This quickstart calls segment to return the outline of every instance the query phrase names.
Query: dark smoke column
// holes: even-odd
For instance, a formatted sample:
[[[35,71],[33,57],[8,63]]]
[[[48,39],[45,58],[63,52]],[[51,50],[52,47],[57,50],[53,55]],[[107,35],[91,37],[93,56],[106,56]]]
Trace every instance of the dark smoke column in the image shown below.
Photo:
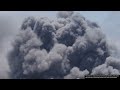
[[[88,21],[82,16],[78,13],[74,13],[73,11],[61,11],[63,12],[58,12],[57,16],[57,20],[50,20],[46,17],[38,19],[33,18],[35,17],[30,17],[26,18],[21,27],[21,29],[19,33],[16,37],[13,44],[13,50],[9,53],[8,58],[9,63],[11,71],[10,76],[11,74],[11,78],[26,79],[32,78],[35,79],[48,79],[52,78],[65,79],[73,79],[80,78],[80,79],[85,77],[85,75],[91,74],[93,69],[96,67],[105,63],[107,57],[109,57],[109,52],[107,46],[105,35],[102,33],[100,28],[96,23]]]

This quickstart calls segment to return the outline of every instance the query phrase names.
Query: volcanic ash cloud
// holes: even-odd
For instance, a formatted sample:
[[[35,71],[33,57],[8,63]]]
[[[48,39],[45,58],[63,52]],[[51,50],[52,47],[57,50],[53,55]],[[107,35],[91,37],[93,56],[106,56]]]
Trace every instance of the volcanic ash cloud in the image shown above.
[[[118,75],[120,71],[120,69],[119,65],[120,61],[110,56],[110,51],[107,44],[105,36],[101,31],[101,29],[95,22],[91,22],[78,13],[74,13],[73,11],[61,11],[63,12],[58,12],[56,20],[51,20],[46,17],[40,18],[41,19],[36,19],[33,17],[29,17],[25,19],[21,27],[21,29],[15,39],[13,43],[13,49],[9,52],[8,57],[9,65],[11,70],[10,74],[11,78],[24,79],[52,79],[50,78],[59,79],[82,79],[87,75],[103,75],[101,74],[110,75],[116,74]]]

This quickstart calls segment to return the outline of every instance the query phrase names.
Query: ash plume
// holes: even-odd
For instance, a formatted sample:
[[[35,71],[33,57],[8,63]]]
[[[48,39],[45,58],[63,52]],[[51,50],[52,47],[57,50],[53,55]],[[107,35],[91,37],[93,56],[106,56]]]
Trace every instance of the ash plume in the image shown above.
[[[56,20],[51,20],[46,17],[45,17],[38,19],[31,17],[26,18],[23,23],[20,31],[16,37],[13,43],[13,49],[9,52],[8,56],[8,60],[11,72],[10,74],[11,78],[20,79],[52,79],[50,78],[59,79],[82,79],[87,75],[95,75],[102,74],[107,75],[116,74],[118,75],[120,71],[120,62],[117,58],[111,57],[111,55],[107,41],[105,35],[101,32],[101,28],[94,22],[91,22],[78,13],[74,13],[73,11],[60,11],[62,12],[58,12]]]

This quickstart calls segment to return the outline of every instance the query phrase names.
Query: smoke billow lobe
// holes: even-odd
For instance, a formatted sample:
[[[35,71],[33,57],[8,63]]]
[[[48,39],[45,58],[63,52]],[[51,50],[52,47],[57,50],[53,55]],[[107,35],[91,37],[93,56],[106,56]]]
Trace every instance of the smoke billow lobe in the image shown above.
[[[91,74],[98,74],[103,72],[98,68],[103,68],[106,72],[106,73],[114,71],[114,72],[118,74],[119,72],[117,69],[120,69],[120,67],[119,66],[115,67],[114,65],[119,64],[117,63],[113,63],[111,59],[107,57],[111,56],[110,55],[106,41],[105,35],[102,33],[100,28],[96,23],[88,21],[84,17],[79,14],[72,11],[61,11],[63,12],[58,12],[57,16],[57,20],[51,20],[46,17],[40,18],[41,19],[36,19],[33,17],[29,17],[25,19],[21,27],[21,29],[19,33],[16,37],[13,43],[13,49],[9,54],[8,59],[11,72],[10,74],[12,78],[18,78],[27,79],[31,78],[36,79],[48,79],[52,78],[65,79],[69,79],[84,78],[86,75]],[[109,64],[111,67],[106,66]],[[107,60],[105,59],[108,58]],[[114,67],[116,68],[115,70]]]

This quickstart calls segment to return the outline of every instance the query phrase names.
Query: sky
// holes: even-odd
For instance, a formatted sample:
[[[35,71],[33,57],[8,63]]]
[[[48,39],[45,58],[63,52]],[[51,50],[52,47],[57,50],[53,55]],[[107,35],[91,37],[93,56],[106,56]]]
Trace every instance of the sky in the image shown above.
[[[57,11],[0,11],[0,77],[4,78],[4,77],[6,78],[7,76],[4,76],[5,71],[9,71],[9,66],[7,64],[7,60],[6,56],[8,51],[9,51],[11,47],[10,45],[14,37],[17,33],[19,30],[21,24],[24,19],[25,18],[29,16],[34,16],[38,18],[41,17],[50,17],[48,18],[52,19],[56,18],[56,15]],[[107,38],[113,41],[119,46],[120,44],[120,29],[119,31],[120,25],[120,12],[110,11],[75,11],[78,12],[82,15],[87,19],[94,22],[98,23],[99,27],[100,25],[104,34],[105,33]]]

